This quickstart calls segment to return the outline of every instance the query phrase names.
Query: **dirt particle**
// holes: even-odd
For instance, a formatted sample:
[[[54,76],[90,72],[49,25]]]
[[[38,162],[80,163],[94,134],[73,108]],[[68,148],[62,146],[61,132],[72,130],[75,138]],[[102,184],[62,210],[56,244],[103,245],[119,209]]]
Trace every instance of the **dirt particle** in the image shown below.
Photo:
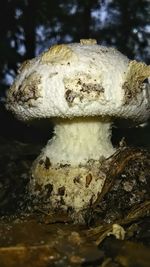
[[[134,182],[132,181],[127,181],[123,183],[123,187],[126,192],[131,192],[133,188],[134,184]]]
[[[73,255],[69,257],[71,258],[69,259],[71,263],[76,264],[81,264],[84,260],[85,259],[77,255]]]
[[[48,198],[51,194],[53,190],[53,185],[51,184],[47,184],[46,186],[45,184],[45,189],[47,192],[47,196]]]
[[[35,191],[41,191],[42,190],[42,186],[40,184],[36,183],[35,186]]]
[[[59,167],[61,168],[65,168],[70,166],[70,164],[60,164]]]
[[[50,169],[48,168],[52,165],[51,164],[50,160],[47,156],[44,163],[45,164],[45,168],[48,169]]]
[[[45,161],[41,160],[39,162],[40,165],[44,164],[44,162]]]
[[[59,74],[57,73],[59,72],[53,72],[55,73],[50,73],[49,78],[51,78]]]
[[[92,176],[90,172],[86,177],[86,187],[90,187],[89,186],[92,180]]]
[[[89,94],[92,92],[94,92],[98,94],[99,95],[103,93],[104,93],[104,89],[100,83],[94,82],[96,83],[82,83],[82,85],[80,91],[81,92]]]
[[[58,194],[62,196],[65,194],[65,187],[63,186],[59,188],[58,189]]]
[[[73,180],[75,184],[78,183],[80,183],[80,176],[76,176]]]
[[[68,101],[66,102],[72,103],[74,101],[75,95],[72,90],[68,89],[65,93],[65,99]]]
[[[61,197],[60,202],[61,205],[65,205],[65,201],[64,201],[63,197]]]

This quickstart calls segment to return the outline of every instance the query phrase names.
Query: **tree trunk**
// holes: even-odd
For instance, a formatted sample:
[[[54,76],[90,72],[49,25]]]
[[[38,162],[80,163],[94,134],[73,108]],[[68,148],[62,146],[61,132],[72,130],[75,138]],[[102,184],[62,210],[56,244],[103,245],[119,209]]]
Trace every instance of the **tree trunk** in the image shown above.
[[[37,5],[36,0],[28,0],[24,13],[24,24],[23,22],[25,37],[25,46],[26,50],[25,57],[27,59],[33,58],[35,56],[36,44],[36,21]]]

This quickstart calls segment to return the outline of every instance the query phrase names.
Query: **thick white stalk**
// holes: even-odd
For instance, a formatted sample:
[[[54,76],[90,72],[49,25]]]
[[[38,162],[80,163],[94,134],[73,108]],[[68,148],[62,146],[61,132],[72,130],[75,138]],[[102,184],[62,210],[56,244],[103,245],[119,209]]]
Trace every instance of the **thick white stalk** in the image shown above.
[[[113,154],[115,150],[112,145],[111,140],[111,123],[109,122],[102,121],[98,118],[91,118],[87,119],[81,118],[77,118],[79,119],[57,121],[54,132],[54,137],[48,142],[47,146],[43,149],[42,158],[48,157],[53,165],[58,163],[67,164],[71,164],[72,166],[76,166],[80,164],[84,164],[90,160],[99,160],[104,157],[106,158]]]

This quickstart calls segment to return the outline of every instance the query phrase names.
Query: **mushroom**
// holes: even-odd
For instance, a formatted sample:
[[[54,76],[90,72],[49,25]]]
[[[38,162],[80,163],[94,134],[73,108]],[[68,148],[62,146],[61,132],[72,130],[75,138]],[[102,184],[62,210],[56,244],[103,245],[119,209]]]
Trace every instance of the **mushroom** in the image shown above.
[[[31,60],[24,62],[14,83],[8,92],[7,101],[7,108],[16,114],[19,119],[24,120],[39,118],[50,118],[55,125],[53,138],[49,140],[46,146],[33,164],[31,172],[32,176],[29,187],[30,192],[37,200],[41,199],[48,209],[61,209],[66,211],[71,210],[77,214],[87,209],[97,198],[103,187],[106,177],[105,173],[101,169],[102,162],[109,157],[116,151],[111,142],[111,130],[113,121],[115,117],[122,118],[128,118],[142,122],[147,120],[150,112],[149,108],[150,98],[148,90],[149,86],[145,81],[150,75],[150,67],[143,63],[131,60],[115,49],[98,45],[95,40],[88,39],[88,40],[83,39],[79,43],[55,45],[39,56]]]

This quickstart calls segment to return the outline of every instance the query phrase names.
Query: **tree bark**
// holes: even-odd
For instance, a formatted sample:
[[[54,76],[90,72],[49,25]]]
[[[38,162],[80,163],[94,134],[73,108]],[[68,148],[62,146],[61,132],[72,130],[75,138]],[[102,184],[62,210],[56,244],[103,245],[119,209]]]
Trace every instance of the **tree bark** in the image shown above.
[[[33,58],[35,56],[36,44],[36,23],[37,9],[37,5],[36,0],[28,0],[24,13],[24,23],[23,23],[25,38],[25,46],[26,50],[25,57],[27,59]]]

